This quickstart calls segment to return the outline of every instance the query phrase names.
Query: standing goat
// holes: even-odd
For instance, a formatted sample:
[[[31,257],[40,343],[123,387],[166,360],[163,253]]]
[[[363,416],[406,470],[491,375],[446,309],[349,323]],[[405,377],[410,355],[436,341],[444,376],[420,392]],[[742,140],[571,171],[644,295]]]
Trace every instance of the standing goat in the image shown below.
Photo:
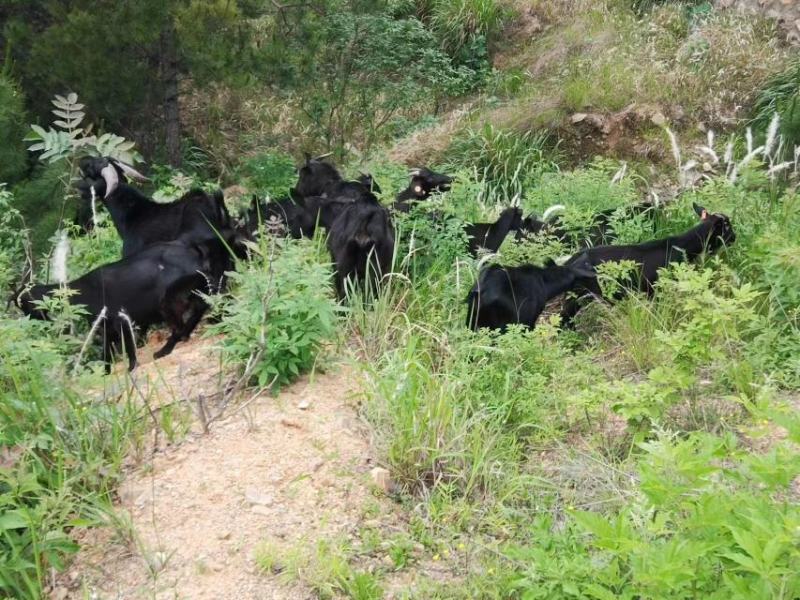
[[[599,246],[581,251],[570,258],[567,264],[587,263],[594,269],[606,262],[632,261],[637,266],[630,282],[631,286],[649,294],[653,294],[653,287],[658,278],[658,271],[672,262],[694,259],[705,252],[712,253],[735,242],[736,237],[729,218],[723,214],[711,214],[704,208],[694,203],[693,208],[701,220],[700,224],[682,234],[637,245]],[[562,323],[568,326],[585,301],[604,297],[598,281],[594,279],[584,282],[576,291],[585,293],[583,298],[569,298],[562,309]],[[619,290],[616,297],[623,294],[625,290]],[[616,298],[605,298],[610,301]]]
[[[77,185],[85,198],[91,197],[92,190],[102,199],[123,242],[122,257],[129,257],[152,243],[179,240],[198,242],[215,237],[216,233],[230,226],[230,218],[220,190],[211,196],[200,190],[192,190],[176,201],[164,204],[154,202],[126,183],[126,176],[141,177],[136,171],[120,162],[109,158],[85,157],[79,165],[84,179]]]
[[[551,259],[542,267],[531,266],[507,267],[492,265],[482,270],[467,298],[468,307],[467,326],[475,330],[479,328],[487,328],[505,331],[509,324],[517,323],[533,328],[548,301],[572,288],[578,281],[594,280],[595,274],[587,260],[577,261],[569,265],[558,266]]]

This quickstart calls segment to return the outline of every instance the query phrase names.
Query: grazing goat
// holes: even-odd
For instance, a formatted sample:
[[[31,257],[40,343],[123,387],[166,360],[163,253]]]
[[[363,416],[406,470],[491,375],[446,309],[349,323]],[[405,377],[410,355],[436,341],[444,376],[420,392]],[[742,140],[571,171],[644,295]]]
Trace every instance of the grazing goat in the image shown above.
[[[507,325],[517,323],[533,328],[548,301],[572,288],[579,281],[592,280],[596,275],[586,260],[563,266],[558,266],[551,260],[542,267],[531,266],[507,267],[492,265],[482,270],[476,283],[467,297],[468,309],[467,326],[474,330],[481,328],[498,329],[505,332]]]
[[[666,267],[669,263],[685,260],[692,260],[705,252],[712,253],[725,246],[733,244],[736,238],[730,219],[725,214],[711,214],[704,208],[694,203],[693,208],[702,221],[698,225],[679,235],[635,245],[599,246],[581,251],[570,258],[567,264],[583,263],[587,261],[594,268],[606,262],[631,261],[637,266],[630,282],[631,286],[652,295],[659,269]],[[585,301],[604,296],[597,280],[593,279],[581,283],[575,290],[583,293],[583,298],[569,298],[562,309],[562,323],[568,326]],[[625,289],[620,289],[615,297],[623,295]],[[610,301],[616,298],[605,298]]]
[[[345,298],[348,279],[363,283],[367,281],[371,284],[370,289],[376,290],[379,279],[391,269],[395,238],[389,212],[376,201],[362,201],[360,202],[327,202],[321,207],[319,220],[321,225],[328,229],[328,240],[327,245],[335,264],[336,272],[335,281],[338,298]]]
[[[312,197],[319,197],[356,202],[369,197],[373,197],[374,193],[380,193],[380,188],[371,175],[361,173],[355,181],[347,181],[342,178],[336,167],[318,158],[313,158],[306,153],[304,165],[298,169],[298,182],[290,191],[292,197],[297,203]]]
[[[283,198],[268,202],[259,202],[257,197],[253,196],[247,216],[246,223],[247,230],[251,233],[256,231],[260,223],[278,222],[292,238],[297,239],[304,237],[312,237],[315,231],[316,219],[306,207],[304,199],[299,201],[291,198]]]
[[[411,180],[408,187],[399,193],[393,205],[394,210],[400,212],[408,212],[415,202],[424,201],[434,192],[444,192],[449,190],[453,181],[453,177],[432,171],[426,168],[415,169],[411,173]]]
[[[509,207],[503,211],[495,223],[476,223],[464,225],[464,229],[467,235],[470,255],[476,256],[480,247],[492,252],[497,252],[510,231],[518,230],[523,223],[521,210],[516,207]]]
[[[134,324],[144,332],[150,327],[165,321],[171,331],[170,339],[153,357],[159,358],[170,353],[178,341],[187,339],[207,309],[207,304],[196,292],[208,294],[218,291],[223,285],[225,272],[234,267],[229,248],[233,248],[240,257],[243,252],[236,233],[229,232],[224,241],[216,238],[193,244],[177,241],[154,244],[135,255],[97,268],[67,285],[76,293],[68,298],[72,305],[85,305],[89,322],[102,321],[103,358],[109,373],[113,353],[120,351],[123,344],[128,357],[129,370],[133,370],[137,363]],[[60,285],[36,285],[16,297],[14,302],[25,314],[37,319],[48,320],[48,313],[36,303],[49,297]]]
[[[129,167],[113,159],[85,157],[79,165],[84,178],[78,185],[84,198],[91,198],[92,187],[98,198],[102,199],[123,242],[122,257],[129,257],[152,243],[179,240],[197,242],[215,237],[217,232],[230,226],[230,218],[220,190],[211,197],[201,190],[192,190],[176,201],[166,204],[156,203],[125,182],[126,175],[136,173]]]

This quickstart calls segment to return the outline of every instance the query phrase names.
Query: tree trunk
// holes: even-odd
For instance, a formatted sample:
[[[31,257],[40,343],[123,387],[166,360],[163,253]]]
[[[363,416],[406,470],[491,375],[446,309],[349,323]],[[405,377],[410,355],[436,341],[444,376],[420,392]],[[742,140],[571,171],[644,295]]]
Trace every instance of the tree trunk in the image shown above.
[[[170,165],[177,168],[181,166],[182,159],[181,144],[181,134],[178,75],[179,76],[176,34],[173,28],[168,28],[161,34],[161,74],[164,92],[163,106],[165,127],[165,140],[167,160]]]

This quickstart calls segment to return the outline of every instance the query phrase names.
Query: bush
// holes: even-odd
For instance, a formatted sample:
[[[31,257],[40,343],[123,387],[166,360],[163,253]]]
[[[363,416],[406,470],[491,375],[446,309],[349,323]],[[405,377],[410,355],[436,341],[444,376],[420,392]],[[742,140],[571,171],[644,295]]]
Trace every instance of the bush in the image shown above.
[[[288,154],[273,152],[266,152],[248,159],[241,168],[241,173],[246,178],[249,188],[260,196],[276,199],[286,196],[296,181],[296,171],[294,160]]]
[[[319,261],[314,241],[287,242],[262,236],[263,245],[253,248],[253,259],[231,274],[233,290],[223,297],[213,299],[216,311],[223,319],[209,328],[209,334],[222,334],[221,347],[226,363],[233,365],[259,386],[269,386],[276,391],[315,365],[318,354],[325,343],[331,340],[336,330],[336,305],[332,297],[332,279],[329,266]]]
[[[67,175],[67,166],[62,162],[36,168],[31,179],[22,182],[13,188],[14,196],[14,205],[21,213],[31,230],[31,243],[36,256],[49,251],[51,238],[64,220],[71,220],[77,209],[77,204],[70,200],[64,198],[64,182]]]
[[[76,529],[96,524],[111,504],[111,491],[118,480],[124,457],[141,432],[143,420],[141,410],[131,403],[102,401],[85,391],[103,388],[97,372],[87,372],[70,378],[65,356],[73,352],[73,346],[63,344],[52,324],[24,319],[11,319],[0,316],[0,453],[3,457],[0,481],[0,596],[32,600],[43,597],[45,584],[52,576],[52,570],[61,571],[68,557],[79,550],[70,533]],[[124,389],[121,397],[131,397]]]
[[[0,183],[0,290],[6,291],[18,283],[26,268],[26,254],[25,250],[26,238],[26,233],[23,220],[20,214],[13,206],[13,195]]]
[[[0,183],[13,183],[24,175],[27,168],[27,152],[23,142],[27,129],[27,118],[21,93],[17,90],[16,86],[4,76],[0,74]]]
[[[765,455],[742,454],[733,436],[718,437],[695,433],[685,438],[662,433],[657,439],[642,445],[632,478],[637,484],[625,509],[607,514],[572,509],[566,526],[550,529],[535,527],[531,532],[537,540],[528,547],[508,549],[509,558],[532,565],[528,571],[520,570],[512,588],[530,598],[650,598],[656,600],[671,598],[794,598],[800,591],[800,579],[794,567],[800,556],[795,542],[800,515],[797,505],[784,497],[790,482],[800,471],[800,459],[783,443]]]

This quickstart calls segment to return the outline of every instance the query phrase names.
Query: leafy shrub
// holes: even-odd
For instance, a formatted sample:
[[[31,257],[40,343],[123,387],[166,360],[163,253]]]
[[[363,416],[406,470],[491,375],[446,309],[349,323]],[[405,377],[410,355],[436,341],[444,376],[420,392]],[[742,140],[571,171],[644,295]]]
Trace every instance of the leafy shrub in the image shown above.
[[[450,270],[455,261],[466,253],[466,239],[461,220],[457,218],[432,219],[428,213],[432,207],[419,202],[410,212],[396,214],[394,220],[399,245],[397,253],[401,263],[398,267],[411,276],[412,280],[419,281],[432,274]]]
[[[295,66],[295,81],[306,84],[298,95],[301,108],[316,139],[323,140],[325,149],[331,149],[341,156],[347,152],[347,145],[355,145],[363,152],[385,137],[390,120],[400,114],[419,114],[421,109],[437,106],[442,98],[467,92],[479,75],[466,66],[456,67],[448,56],[437,48],[435,37],[415,18],[395,19],[379,14],[334,13],[327,16],[316,38],[300,40],[304,48],[298,49],[297,56],[307,56],[309,47],[314,47],[314,60],[303,60]]]
[[[800,591],[800,580],[793,566],[800,557],[794,540],[800,512],[795,504],[783,498],[789,481],[800,472],[800,461],[782,443],[765,456],[741,454],[733,436],[717,437],[696,433],[684,438],[662,433],[658,439],[641,445],[642,455],[636,463],[635,481],[639,482],[629,505],[619,511],[607,514],[571,509],[567,525],[561,528],[535,527],[536,543],[528,547],[509,548],[509,556],[532,567],[520,571],[512,587],[528,597],[656,599],[705,597],[762,598],[791,598]]]
[[[526,193],[523,204],[526,211],[532,211],[541,216],[548,207],[561,204],[566,208],[558,214],[561,226],[578,240],[590,234],[596,215],[602,211],[621,209],[610,216],[611,227],[619,230],[620,242],[631,243],[652,238],[652,226],[648,216],[643,214],[631,217],[623,208],[637,203],[639,198],[633,176],[619,176],[622,168],[616,162],[597,159],[587,167],[567,172],[544,173],[537,185]]]
[[[37,256],[49,249],[49,241],[64,219],[71,219],[75,212],[76,207],[71,201],[64,198],[64,188],[68,175],[65,164],[60,163],[37,167],[31,178],[20,183],[13,188],[14,196],[14,205],[23,216],[31,231],[31,241],[34,252]]]
[[[277,199],[287,195],[289,188],[293,186],[296,180],[296,171],[294,161],[288,154],[271,152],[266,152],[248,159],[241,168],[241,172],[247,179],[252,190],[261,196]]]
[[[69,379],[64,356],[74,350],[52,334],[52,324],[35,321],[0,317],[0,451],[5,459],[0,472],[0,593],[9,597],[32,600],[44,596],[43,588],[54,570],[63,570],[66,558],[79,550],[70,533],[76,529],[93,525],[111,502],[110,491],[117,482],[125,455],[140,433],[143,421],[141,410],[130,403],[102,402],[87,396],[86,389],[103,389],[96,372],[86,372]]]
[[[106,212],[99,213],[99,223],[87,235],[79,234],[71,227],[70,249],[68,260],[68,272],[72,280],[102,265],[117,261],[122,257],[122,241]]]
[[[336,330],[336,306],[332,296],[332,281],[329,266],[319,261],[313,243],[304,240],[296,243],[275,240],[263,242],[261,246],[252,248],[253,258],[230,275],[234,289],[222,299],[214,299],[216,310],[223,320],[209,328],[210,334],[222,334],[221,345],[225,362],[235,366],[260,386],[271,386],[275,391],[315,365],[317,356],[323,345],[332,338]]]
[[[26,267],[25,237],[24,222],[19,212],[13,206],[13,195],[0,183],[0,290],[6,291],[14,284],[18,282]]]
[[[4,76],[0,74],[0,182],[13,183],[23,175],[27,167],[27,154],[24,147],[23,138],[27,129],[26,125],[27,121],[22,97],[15,85]]]

